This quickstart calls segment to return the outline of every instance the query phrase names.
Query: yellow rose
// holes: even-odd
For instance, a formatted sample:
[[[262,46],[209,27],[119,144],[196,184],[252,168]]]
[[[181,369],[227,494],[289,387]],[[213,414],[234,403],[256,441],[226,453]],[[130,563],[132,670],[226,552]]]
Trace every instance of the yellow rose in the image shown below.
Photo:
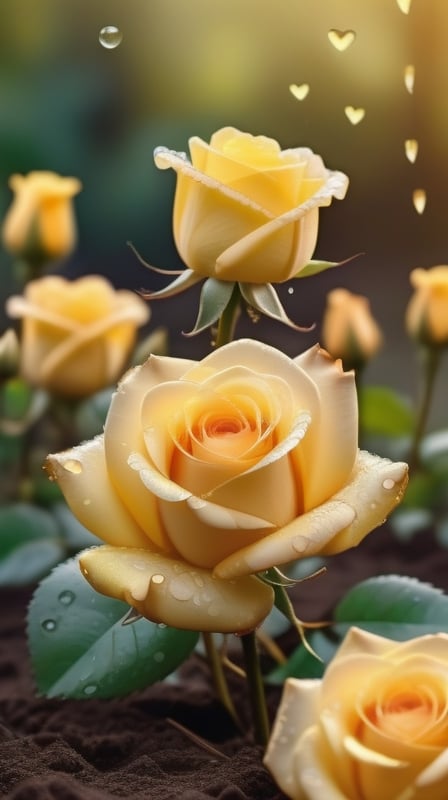
[[[260,284],[285,281],[297,275],[311,259],[317,241],[319,207],[329,205],[333,197],[344,198],[349,180],[342,172],[330,172],[324,165],[320,157],[307,148],[282,150],[275,140],[262,136],[253,136],[228,126],[214,133],[209,145],[196,136],[189,140],[191,163],[185,155],[160,147],[155,150],[156,165],[162,169],[173,167],[177,174],[173,223],[175,243],[181,257],[189,269],[202,276],[223,280]]]
[[[334,358],[341,358],[346,369],[360,367],[376,354],[382,343],[382,334],[370,311],[369,303],[366,297],[352,293],[342,288],[337,288],[328,293],[327,300],[327,305],[324,315],[322,327],[322,340],[325,347]]]
[[[448,636],[442,633],[424,636],[405,642],[397,642],[353,628],[348,634],[322,680],[287,680],[271,739],[265,757],[265,763],[283,792],[294,800],[435,800],[446,800],[448,793]]]
[[[427,345],[444,346],[448,345],[448,266],[436,266],[428,270],[416,269],[411,272],[410,279],[415,291],[409,303],[406,314],[406,326],[409,334]]]
[[[80,566],[89,582],[101,593],[126,600],[148,619],[182,628],[222,632],[250,630],[264,618],[273,604],[272,590],[254,575],[273,566],[316,553],[335,553],[355,545],[387,515],[399,500],[407,479],[407,466],[358,451],[356,394],[353,373],[344,373],[317,345],[293,360],[270,346],[251,340],[239,340],[217,349],[200,362],[155,356],[123,377],[111,403],[103,436],[47,459],[50,475],[57,479],[70,507],[82,523],[110,545],[83,553]]]
[[[25,176],[17,174],[11,176],[9,184],[14,193],[14,198],[3,222],[3,241],[5,248],[14,254],[32,260],[49,260],[61,258],[68,255],[74,248],[76,241],[76,227],[72,199],[81,189],[81,182],[73,177],[62,177],[53,172],[35,171]]]
[[[71,281],[55,275],[28,282],[22,296],[11,296],[6,303],[7,313],[14,318],[22,318],[21,357],[21,374],[31,383],[62,395],[73,397],[89,395],[116,381],[123,371],[135,341],[137,327],[142,325],[149,319],[149,309],[146,303],[134,293],[126,290],[116,290],[104,277],[92,275]]]

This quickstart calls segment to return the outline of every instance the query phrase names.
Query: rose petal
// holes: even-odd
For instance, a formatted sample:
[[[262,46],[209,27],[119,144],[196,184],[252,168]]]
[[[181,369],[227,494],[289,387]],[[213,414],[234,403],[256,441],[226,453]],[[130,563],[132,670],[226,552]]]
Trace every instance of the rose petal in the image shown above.
[[[141,420],[142,404],[146,394],[152,387],[164,382],[178,379],[194,362],[182,359],[151,356],[146,363],[130,371],[125,375],[112,399],[105,425],[104,444],[109,475],[116,491],[139,525],[157,546],[168,549],[170,545],[158,520],[156,499],[143,484],[138,473],[129,466],[128,459],[134,453],[145,454],[145,447],[142,435]]]
[[[341,362],[335,361],[318,345],[306,351],[293,361],[314,381],[319,393],[319,415],[313,406],[309,407],[314,422],[301,448],[296,451],[298,467],[303,475],[305,511],[314,508],[335,494],[348,481],[356,459],[358,447],[358,415],[357,396],[353,372],[343,372]]]
[[[407,465],[399,462],[394,463],[361,450],[350,482],[328,502],[297,518],[282,529],[256,543],[233,554],[214,569],[217,576],[228,578],[261,571],[275,565],[280,565],[295,559],[316,554],[334,554],[357,545],[368,533],[380,524],[400,500],[407,481]]]
[[[307,729],[299,741],[294,756],[294,766],[297,783],[299,787],[298,792],[294,795],[293,800],[331,800],[351,800],[342,790],[336,782],[337,778],[329,768],[329,764],[326,758],[326,754],[322,749],[320,739],[320,733],[317,725]]]
[[[294,751],[300,737],[306,729],[317,720],[319,709],[319,697],[321,681],[312,679],[305,680],[287,679],[285,683],[281,701],[263,761],[264,765],[271,773],[282,791],[291,798],[297,798],[302,796],[297,793],[298,789],[294,767]]]
[[[46,461],[46,468],[51,478],[57,480],[68,504],[79,521],[94,534],[111,544],[126,545],[137,547],[149,547],[150,543],[131,515],[121,502],[110,481],[105,461],[103,437],[99,436],[88,442],[61,453],[49,455]]]
[[[272,589],[255,577],[248,577],[231,582],[216,580],[208,571],[192,567],[184,562],[173,560],[159,554],[150,553],[144,549],[103,546],[85,551],[80,556],[81,570],[88,581],[98,592],[126,601],[149,620],[182,629],[228,633],[243,633],[254,629],[266,616],[272,608],[274,598]]]

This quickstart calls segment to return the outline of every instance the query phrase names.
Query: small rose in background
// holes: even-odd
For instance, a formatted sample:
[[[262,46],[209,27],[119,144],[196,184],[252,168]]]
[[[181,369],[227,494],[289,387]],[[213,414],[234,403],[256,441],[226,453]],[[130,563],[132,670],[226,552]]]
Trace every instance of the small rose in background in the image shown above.
[[[177,174],[173,222],[174,239],[179,253],[187,267],[200,277],[213,277],[220,280],[257,284],[284,282],[297,275],[309,262],[316,246],[320,207],[329,205],[334,197],[343,200],[348,186],[348,177],[342,173],[328,170],[320,157],[307,148],[281,149],[276,140],[263,136],[254,136],[231,127],[225,127],[213,133],[209,145],[197,136],[189,139],[191,162],[186,155],[160,147],[155,150],[156,165],[162,169],[173,168]]]
[[[56,479],[71,509],[83,525],[109,544],[84,552],[79,561],[85,578],[100,592],[126,601],[150,620],[185,629],[221,632],[247,632],[257,626],[272,608],[273,592],[256,574],[275,566],[318,553],[333,554],[354,546],[383,521],[400,500],[407,481],[407,466],[359,450],[356,390],[353,373],[347,373],[317,345],[294,359],[256,340],[237,340],[218,349],[200,361],[154,356],[125,375],[113,397],[102,436],[74,448],[48,457],[47,472]]]
[[[382,344],[382,333],[370,310],[370,304],[366,297],[353,293],[343,288],[338,288],[329,292],[327,296],[327,302],[322,325],[322,344],[334,358],[341,358],[345,369],[361,369],[378,351]]]
[[[408,333],[419,342],[430,347],[444,347],[448,345],[448,266],[441,265],[426,269],[417,268],[411,272],[410,280],[414,290],[406,312],[406,325]]]
[[[84,397],[114,383],[122,373],[136,340],[137,329],[148,321],[150,312],[147,304],[133,292],[126,290],[115,290],[108,280],[100,276],[91,275],[71,281],[59,276],[48,276],[28,282],[22,295],[8,298],[6,309],[10,317],[22,319],[20,367],[22,376],[32,384],[66,397]]]
[[[446,800],[448,781],[448,635],[442,633],[424,636],[404,642],[397,642],[353,628],[349,632],[321,680],[287,679],[265,760],[265,764],[284,793],[293,800],[379,800]]]
[[[77,236],[76,223],[73,206],[73,198],[81,189],[81,182],[75,177],[63,177],[53,172],[45,171],[34,171],[26,175],[15,174],[11,176],[9,184],[15,196],[3,222],[2,238],[5,249],[27,262],[41,264],[68,256],[75,247]]]

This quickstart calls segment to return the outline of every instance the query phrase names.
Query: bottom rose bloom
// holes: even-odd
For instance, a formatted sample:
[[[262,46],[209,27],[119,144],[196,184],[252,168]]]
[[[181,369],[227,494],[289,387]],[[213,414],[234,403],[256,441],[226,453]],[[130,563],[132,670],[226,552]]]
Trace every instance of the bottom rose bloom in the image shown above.
[[[397,642],[353,628],[349,632],[322,680],[287,680],[273,731],[264,762],[283,792],[294,800],[430,800],[445,800],[448,796],[448,634],[428,635],[404,642]]]

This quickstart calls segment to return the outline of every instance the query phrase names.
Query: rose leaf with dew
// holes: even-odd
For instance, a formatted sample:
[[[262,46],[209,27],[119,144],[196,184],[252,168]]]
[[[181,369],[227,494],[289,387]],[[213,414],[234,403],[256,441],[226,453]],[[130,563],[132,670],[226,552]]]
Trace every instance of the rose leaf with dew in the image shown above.
[[[163,679],[180,665],[195,647],[199,634],[189,631],[183,631],[150,622],[143,618],[125,625],[130,606],[120,601],[96,593],[82,575],[76,557],[57,566],[49,576],[43,580],[33,595],[27,618],[27,630],[31,660],[38,691],[45,696],[81,699],[123,696]]]

